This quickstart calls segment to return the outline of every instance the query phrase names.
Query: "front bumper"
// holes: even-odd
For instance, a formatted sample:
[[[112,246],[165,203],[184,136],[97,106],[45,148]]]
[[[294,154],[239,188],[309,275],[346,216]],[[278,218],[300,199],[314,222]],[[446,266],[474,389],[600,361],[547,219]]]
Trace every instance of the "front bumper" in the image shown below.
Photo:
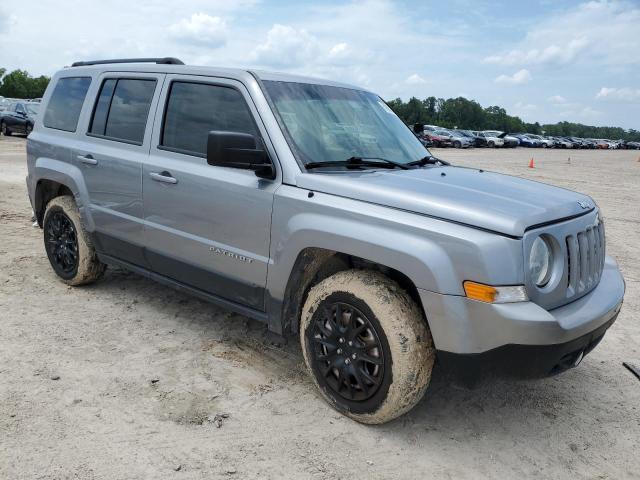
[[[494,367],[510,363],[514,366],[505,370],[519,370],[523,376],[537,376],[557,373],[557,366],[566,360],[565,356],[574,353],[587,353],[595,346],[606,330],[615,320],[621,308],[625,289],[624,281],[615,261],[610,257],[606,257],[604,270],[599,284],[593,291],[577,300],[561,307],[548,311],[532,302],[504,304],[489,304],[472,300],[462,296],[443,295],[423,290],[419,291],[441,363],[460,364],[488,363],[487,367]],[[461,363],[462,357],[469,357]]]

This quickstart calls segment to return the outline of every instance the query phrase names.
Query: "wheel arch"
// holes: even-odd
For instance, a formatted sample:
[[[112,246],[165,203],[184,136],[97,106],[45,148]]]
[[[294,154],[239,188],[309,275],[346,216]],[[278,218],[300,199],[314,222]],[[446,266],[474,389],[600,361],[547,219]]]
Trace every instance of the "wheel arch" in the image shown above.
[[[34,212],[39,225],[41,226],[47,203],[52,199],[61,195],[72,195],[79,210],[84,227],[89,231],[93,231],[94,226],[90,212],[88,208],[89,202],[88,192],[81,172],[76,166],[57,160],[45,158],[41,158],[36,161],[32,174],[33,180],[33,188],[32,195]]]
[[[424,319],[428,323],[425,311],[420,298],[417,286],[411,278],[399,270],[379,262],[336,250],[314,247],[308,247],[300,251],[296,259],[287,281],[279,317],[284,334],[298,334],[300,315],[309,292],[312,287],[330,276],[341,271],[353,269],[371,270],[378,271],[395,281],[404,289],[420,308]]]

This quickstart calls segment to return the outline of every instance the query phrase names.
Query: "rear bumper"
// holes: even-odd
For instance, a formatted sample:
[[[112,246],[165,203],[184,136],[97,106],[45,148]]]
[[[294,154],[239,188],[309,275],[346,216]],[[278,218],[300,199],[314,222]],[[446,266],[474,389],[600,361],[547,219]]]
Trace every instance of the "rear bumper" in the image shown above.
[[[506,304],[489,304],[472,300],[462,296],[445,295],[419,290],[437,351],[443,363],[477,363],[486,361],[490,367],[494,364],[512,363],[526,376],[552,374],[565,356],[574,352],[590,350],[613,322],[620,311],[625,289],[624,281],[615,261],[610,257],[606,257],[604,270],[599,285],[587,295],[567,305],[548,311],[532,302],[525,302]]]

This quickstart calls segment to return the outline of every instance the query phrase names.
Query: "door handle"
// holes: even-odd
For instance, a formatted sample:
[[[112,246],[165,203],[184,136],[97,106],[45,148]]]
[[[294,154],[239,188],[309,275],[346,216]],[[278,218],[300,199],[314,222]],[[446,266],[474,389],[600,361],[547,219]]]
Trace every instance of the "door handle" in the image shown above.
[[[97,165],[99,161],[95,160],[91,154],[86,154],[88,155],[78,155],[77,158],[80,162],[91,165]]]
[[[164,171],[159,173],[155,172],[150,172],[150,177],[154,180],[159,182],[171,184],[175,184],[178,182],[176,178],[172,177],[170,173],[166,171]]]

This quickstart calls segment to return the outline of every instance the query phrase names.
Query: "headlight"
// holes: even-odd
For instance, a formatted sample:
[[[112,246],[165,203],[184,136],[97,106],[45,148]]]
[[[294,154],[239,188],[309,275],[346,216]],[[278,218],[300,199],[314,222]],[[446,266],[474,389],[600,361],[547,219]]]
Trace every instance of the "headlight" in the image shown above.
[[[549,281],[552,269],[552,251],[550,246],[546,240],[542,237],[538,237],[533,243],[531,249],[529,259],[529,267],[530,277],[538,287],[544,287]]]

